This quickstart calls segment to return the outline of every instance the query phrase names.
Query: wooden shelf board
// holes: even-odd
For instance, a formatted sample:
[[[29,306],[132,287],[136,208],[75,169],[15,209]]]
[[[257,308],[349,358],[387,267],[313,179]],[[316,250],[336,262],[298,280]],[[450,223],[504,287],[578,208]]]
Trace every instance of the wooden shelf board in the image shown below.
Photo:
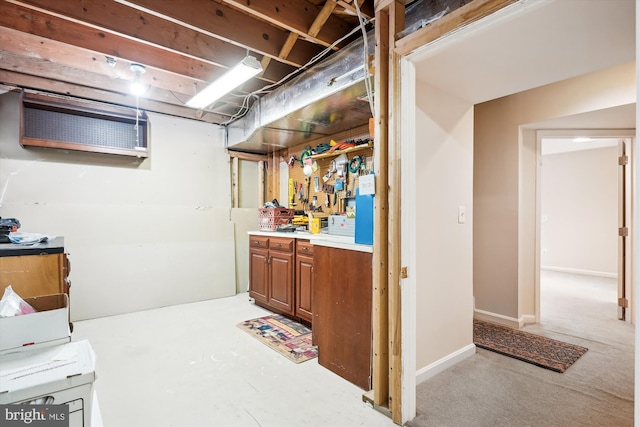
[[[333,152],[329,153],[329,152],[313,155],[310,157],[313,159],[319,159],[337,156],[343,153],[349,153],[358,151],[371,148],[373,147],[373,142],[369,141],[367,144],[363,144],[341,150],[337,150]]]

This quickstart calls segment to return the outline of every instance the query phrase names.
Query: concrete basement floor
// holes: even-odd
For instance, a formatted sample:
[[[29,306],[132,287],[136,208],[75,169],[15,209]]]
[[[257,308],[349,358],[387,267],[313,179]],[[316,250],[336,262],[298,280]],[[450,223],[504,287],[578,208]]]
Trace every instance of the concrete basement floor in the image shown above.
[[[235,326],[242,321],[271,314],[249,302],[247,293],[231,297],[103,318],[74,322],[73,341],[88,339],[97,355],[95,390],[103,423],[107,427],[161,426],[395,426],[391,420],[362,401],[364,391],[319,365],[316,359],[296,365]]]

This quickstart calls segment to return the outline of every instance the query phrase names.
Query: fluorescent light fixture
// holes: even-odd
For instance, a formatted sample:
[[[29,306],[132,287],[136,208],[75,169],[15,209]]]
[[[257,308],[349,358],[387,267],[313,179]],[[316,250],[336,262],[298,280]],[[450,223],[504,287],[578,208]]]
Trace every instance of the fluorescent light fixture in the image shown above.
[[[262,67],[255,57],[247,56],[238,64],[186,102],[187,106],[192,108],[203,109],[234,89],[254,76],[262,72]]]

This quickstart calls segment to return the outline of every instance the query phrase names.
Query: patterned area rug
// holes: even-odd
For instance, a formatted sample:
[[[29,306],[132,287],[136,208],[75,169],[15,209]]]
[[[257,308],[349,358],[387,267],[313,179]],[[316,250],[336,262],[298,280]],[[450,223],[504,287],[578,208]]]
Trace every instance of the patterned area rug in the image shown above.
[[[272,315],[245,321],[237,325],[241,329],[249,333],[257,339],[291,360],[296,363],[300,363],[314,358],[318,356],[317,347],[312,346],[311,329],[303,325],[281,315]]]
[[[575,345],[506,327],[474,319],[474,343],[479,347],[521,360],[551,370],[562,373],[587,352],[587,348]]]

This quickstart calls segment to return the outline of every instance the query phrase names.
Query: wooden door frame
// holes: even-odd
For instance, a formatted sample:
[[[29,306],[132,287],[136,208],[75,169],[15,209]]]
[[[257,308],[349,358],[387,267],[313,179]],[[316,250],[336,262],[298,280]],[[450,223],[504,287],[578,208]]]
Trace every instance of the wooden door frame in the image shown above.
[[[399,0],[375,0],[376,49],[375,54],[375,143],[374,158],[376,178],[376,193],[374,213],[373,332],[373,362],[374,404],[389,407],[394,423],[403,424],[416,416],[416,392],[415,279],[409,270],[415,265],[415,239],[402,239],[408,224],[415,220],[415,206],[409,202],[401,210],[402,200],[410,200],[411,189],[402,184],[401,175],[405,175],[410,162],[400,167],[402,158],[411,159],[415,141],[414,124],[405,113],[415,110],[415,95],[411,92],[415,84],[415,72],[407,56],[430,43],[518,1],[514,0],[473,0],[432,23],[402,38],[395,37],[404,27],[404,2]]]

